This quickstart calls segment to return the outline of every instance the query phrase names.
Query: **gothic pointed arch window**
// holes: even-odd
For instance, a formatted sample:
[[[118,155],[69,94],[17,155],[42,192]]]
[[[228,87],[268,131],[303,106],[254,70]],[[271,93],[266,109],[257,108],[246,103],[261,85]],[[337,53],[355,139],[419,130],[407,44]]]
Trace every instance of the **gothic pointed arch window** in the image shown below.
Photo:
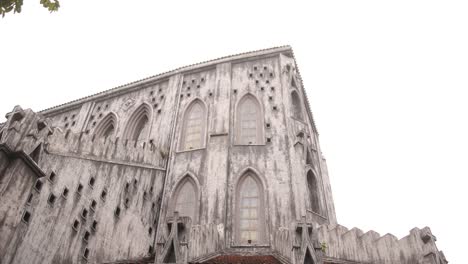
[[[251,94],[247,94],[240,100],[237,106],[236,133],[236,143],[244,145],[259,144],[263,144],[263,126],[262,109],[257,99]]]
[[[203,147],[205,139],[206,123],[206,107],[200,100],[196,99],[188,106],[184,114],[183,126],[182,128],[180,149],[183,150],[198,149]]]
[[[292,116],[297,119],[302,120],[303,120],[303,117],[301,100],[297,91],[295,91],[295,90],[291,92],[292,113]]]
[[[320,214],[320,207],[317,180],[312,170],[309,170],[307,174],[307,182],[309,197],[310,204],[311,206],[311,210],[316,213]]]
[[[103,118],[97,127],[95,131],[95,135],[98,137],[102,137],[107,138],[115,134],[116,130],[117,119],[115,115],[111,113],[107,115],[107,116]]]
[[[172,203],[172,209],[169,215],[171,215],[177,211],[180,217],[189,217],[192,221],[196,221],[197,195],[197,190],[195,182],[189,176],[185,176],[185,178],[180,182],[175,190]]]
[[[237,241],[241,244],[259,244],[265,241],[264,226],[265,219],[264,214],[264,204],[262,184],[256,175],[253,172],[249,171],[243,175],[239,182],[237,187],[236,216]]]
[[[150,106],[146,104],[143,104],[137,108],[130,117],[125,130],[124,134],[124,138],[130,140],[138,141],[142,140],[146,140],[149,135],[150,124],[149,126],[151,114],[152,111]]]

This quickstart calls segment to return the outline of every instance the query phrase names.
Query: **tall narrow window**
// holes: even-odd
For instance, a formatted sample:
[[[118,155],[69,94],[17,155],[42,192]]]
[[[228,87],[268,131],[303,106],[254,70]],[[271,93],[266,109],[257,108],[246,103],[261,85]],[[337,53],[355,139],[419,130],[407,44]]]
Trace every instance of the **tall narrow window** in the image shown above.
[[[296,90],[291,92],[292,109],[292,113],[293,117],[299,119],[299,120],[303,120],[303,116],[301,102],[300,98]]]
[[[130,117],[124,132],[124,138],[127,139],[136,141],[145,140],[149,137],[149,124],[151,113],[151,108],[148,104],[143,104],[137,108]]]
[[[177,211],[180,216],[190,217],[195,222],[196,204],[197,199],[196,196],[196,192],[194,183],[187,176],[180,184],[176,190],[176,195],[172,212]]]
[[[205,132],[205,128],[206,112],[204,104],[200,100],[195,100],[187,109],[184,116],[184,121],[182,133],[181,148],[182,150],[186,150],[195,149],[203,147]]]
[[[253,96],[249,94],[242,98],[237,107],[237,144],[263,144],[263,124],[261,114],[261,109],[257,99]]]
[[[115,134],[117,119],[115,115],[111,113],[105,117],[103,118],[97,127],[95,131],[95,136],[100,137],[107,138]]]
[[[263,216],[263,202],[260,184],[253,174],[249,172],[240,180],[238,188],[238,202],[237,217],[238,221],[237,225],[239,242],[242,244],[257,244],[263,241],[263,230],[262,226],[264,225]]]
[[[307,182],[309,195],[309,199],[311,206],[312,211],[320,214],[319,197],[318,192],[318,188],[316,178],[314,174],[310,169],[307,175]]]

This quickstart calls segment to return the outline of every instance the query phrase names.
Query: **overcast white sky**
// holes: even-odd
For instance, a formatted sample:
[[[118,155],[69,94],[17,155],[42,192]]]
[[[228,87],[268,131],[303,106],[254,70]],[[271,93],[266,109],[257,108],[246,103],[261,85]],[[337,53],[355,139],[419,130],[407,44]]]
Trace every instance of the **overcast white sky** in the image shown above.
[[[467,164],[468,136],[468,1],[399,1],[267,1],[147,1],[87,0],[73,1],[61,0],[62,8],[56,13],[50,14],[39,5],[39,0],[26,1],[21,14],[8,14],[0,23],[0,119],[17,104],[37,111],[182,66],[227,55],[288,44],[293,47],[320,134],[322,150],[327,158],[339,223],[349,228],[358,227],[366,231],[373,229],[381,234],[392,233],[401,239],[414,227],[430,226],[438,241],[438,248],[443,250],[451,263],[465,263],[467,230],[468,174]]]

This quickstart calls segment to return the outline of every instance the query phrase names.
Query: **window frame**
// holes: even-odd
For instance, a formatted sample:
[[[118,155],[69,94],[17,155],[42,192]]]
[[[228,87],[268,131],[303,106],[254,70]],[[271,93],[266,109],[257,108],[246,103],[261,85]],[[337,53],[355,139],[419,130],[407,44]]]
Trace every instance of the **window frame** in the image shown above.
[[[208,108],[204,101],[199,98],[195,98],[188,103],[183,112],[182,117],[182,123],[179,128],[180,130],[179,140],[178,144],[177,153],[193,151],[207,148],[206,147],[207,138],[208,124]],[[187,119],[191,111],[196,104],[200,104],[202,112],[202,116],[201,120],[204,122],[201,125],[202,132],[201,133],[201,143],[199,147],[194,148],[190,149],[186,148],[187,126],[188,121]]]
[[[262,146],[266,145],[265,140],[266,142],[265,135],[265,125],[264,108],[263,106],[256,96],[249,92],[240,97],[236,105],[235,111],[234,126],[234,145],[239,146]],[[258,118],[256,121],[258,130],[256,135],[257,139],[256,143],[249,144],[244,142],[243,141],[241,133],[242,129],[241,124],[242,120],[240,116],[241,116],[241,108],[243,103],[249,99],[253,100],[259,111],[257,112]]]
[[[303,101],[298,90],[294,89],[289,93],[290,103],[291,108],[290,106],[291,115],[289,116],[295,120],[305,123],[305,114],[303,106]],[[295,95],[297,99],[299,101],[295,103],[295,102],[293,94],[295,94]],[[297,114],[300,114],[300,116],[295,115]],[[300,113],[297,113],[297,111],[300,111]],[[298,105],[295,104],[297,103]]]
[[[128,118],[126,122],[125,127],[122,138],[125,140],[136,142],[144,142],[148,140],[151,134],[152,123],[153,119],[153,110],[152,106],[147,103],[141,103],[132,113]],[[142,131],[138,134],[138,138],[134,140],[135,134],[139,125],[143,117],[147,117],[147,121],[144,127],[147,128],[144,135],[142,135]]]
[[[177,182],[174,186],[175,186],[171,195],[169,206],[168,205],[169,211],[165,214],[169,217],[173,217],[174,215],[175,208],[177,204],[177,200],[181,191],[185,184],[191,184],[193,188],[194,194],[194,201],[195,207],[194,205],[193,219],[191,219],[192,224],[198,223],[200,200],[200,196],[199,185],[197,179],[190,173],[184,173],[183,176]],[[179,216],[183,216],[180,213],[179,211]]]
[[[249,168],[250,169],[245,170],[238,179],[235,186],[234,195],[233,217],[232,218],[234,230],[231,240],[231,247],[270,247],[269,235],[267,225],[268,227],[268,217],[267,213],[268,209],[266,189],[264,182],[257,172]],[[241,204],[240,205],[241,195],[241,189],[246,180],[250,177],[257,184],[259,201],[258,216],[259,229],[258,230],[258,241],[250,244],[241,240],[240,218]]]

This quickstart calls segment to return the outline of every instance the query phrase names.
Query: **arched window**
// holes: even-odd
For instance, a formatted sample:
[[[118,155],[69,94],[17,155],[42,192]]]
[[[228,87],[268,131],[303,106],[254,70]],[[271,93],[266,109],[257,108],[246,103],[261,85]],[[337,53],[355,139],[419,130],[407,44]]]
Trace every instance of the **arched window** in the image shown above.
[[[107,116],[103,118],[97,127],[95,131],[95,135],[98,137],[102,137],[107,138],[115,134],[116,128],[116,116],[111,113],[107,115]]]
[[[149,135],[149,122],[151,114],[151,107],[146,104],[143,104],[135,110],[133,114],[130,117],[125,130],[124,134],[124,138],[127,139],[137,141],[142,140],[146,140]]]
[[[318,187],[316,178],[314,174],[310,169],[307,174],[307,182],[309,195],[309,199],[311,206],[312,211],[316,213],[320,214],[319,196],[318,193]]]
[[[259,103],[257,99],[251,94],[247,94],[242,98],[238,104],[237,109],[237,115],[236,134],[237,144],[263,144],[263,121],[261,108]]]
[[[169,213],[171,214],[176,211],[179,213],[179,216],[190,217],[195,222],[197,203],[197,194],[195,185],[188,175],[179,183],[179,185],[176,189],[175,196],[173,199],[173,210]]]
[[[293,117],[299,119],[299,120],[303,120],[302,106],[300,98],[296,90],[291,92],[292,109],[292,113]]]
[[[180,149],[185,150],[201,148],[203,147],[206,127],[206,109],[203,103],[199,100],[194,100],[186,110],[184,116],[184,120],[181,138],[181,142]]]
[[[242,244],[256,244],[264,242],[264,209],[263,192],[260,183],[255,174],[251,172],[247,172],[241,179],[238,184],[237,197],[237,235],[238,241]]]

